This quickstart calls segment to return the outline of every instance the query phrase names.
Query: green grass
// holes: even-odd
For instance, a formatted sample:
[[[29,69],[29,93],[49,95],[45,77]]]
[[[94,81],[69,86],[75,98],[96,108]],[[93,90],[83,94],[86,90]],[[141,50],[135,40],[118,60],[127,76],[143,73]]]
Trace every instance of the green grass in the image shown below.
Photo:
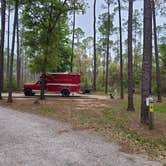
[[[118,129],[123,128],[127,125],[128,119],[128,117],[124,115],[123,117],[118,116],[117,112],[119,111],[111,110],[106,110],[100,118],[98,122],[98,124],[102,127],[106,127],[110,125],[110,124],[117,128]]]
[[[54,109],[50,108],[42,108],[38,111],[46,113],[51,114],[56,112]]]
[[[160,103],[155,103],[154,106],[154,112],[166,113],[166,104]]]
[[[114,130],[121,131],[124,133],[127,138],[137,142],[141,144],[149,144],[151,146],[155,146],[159,144],[166,147],[166,138],[164,137],[154,139],[146,137],[145,135],[139,133],[133,129],[129,126],[130,120],[131,118],[129,114],[128,116],[128,112],[121,113],[118,115],[117,111],[111,110],[106,110],[101,117],[98,122],[99,126],[105,128],[109,127],[111,125]]]
[[[135,117],[135,113],[131,118],[131,113],[126,112],[128,111],[121,112],[123,111],[108,110],[107,109],[99,119],[98,122],[98,128],[104,133],[106,133],[107,131],[108,136],[106,137],[109,137],[109,131],[111,134],[111,138],[113,135],[113,139],[119,140],[118,141],[119,143],[126,142],[127,142],[128,146],[133,148],[135,152],[141,153],[142,149],[145,150],[148,155],[152,157],[156,157],[156,158],[161,155],[162,157],[162,152],[160,155],[159,150],[160,148],[158,147],[162,147],[162,149],[166,149],[166,137],[158,136],[160,137],[150,137],[147,135],[143,133],[139,132],[139,130],[136,130],[129,125],[132,119],[133,120],[139,120]],[[125,106],[124,102],[121,106]]]

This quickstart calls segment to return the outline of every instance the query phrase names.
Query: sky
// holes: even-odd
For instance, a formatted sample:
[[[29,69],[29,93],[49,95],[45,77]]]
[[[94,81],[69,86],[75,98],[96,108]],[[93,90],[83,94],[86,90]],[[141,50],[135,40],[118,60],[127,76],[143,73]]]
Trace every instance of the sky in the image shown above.
[[[83,15],[80,14],[76,16],[76,26],[80,27],[84,30],[82,31],[85,31],[85,36],[92,36],[93,32],[93,0],[87,0],[88,2],[88,7],[85,14]],[[102,8],[104,0],[97,0],[96,7],[96,9],[97,19],[98,17],[104,10]]]
[[[93,0],[87,0],[88,4],[89,7],[87,9],[85,14],[84,15],[80,14],[76,16],[76,27],[81,27],[85,33],[85,36],[93,36]],[[104,12],[104,9],[102,7],[104,3],[104,0],[97,0],[96,8],[97,17],[97,19],[99,15]],[[137,0],[134,4],[134,9],[139,9],[143,8],[143,0]],[[164,21],[164,18],[159,18],[158,17],[157,22],[158,25],[163,24],[166,19]],[[128,17],[127,12],[122,12],[122,17],[128,19],[125,17]],[[118,23],[118,18],[115,17],[116,23]]]

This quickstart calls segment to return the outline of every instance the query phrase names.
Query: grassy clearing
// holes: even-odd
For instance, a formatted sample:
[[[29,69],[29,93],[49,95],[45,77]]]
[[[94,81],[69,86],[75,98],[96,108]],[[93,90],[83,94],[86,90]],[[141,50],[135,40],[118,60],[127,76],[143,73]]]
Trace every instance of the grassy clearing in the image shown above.
[[[158,103],[156,103],[154,107],[155,112],[165,113],[166,115],[166,106]]]
[[[112,103],[112,107],[115,109],[105,110],[103,115],[100,119],[100,124],[99,129],[102,130],[103,135],[106,131],[108,133],[105,135],[108,139],[109,135],[110,135],[117,140],[122,146],[122,150],[126,152],[126,151],[131,153],[135,152],[144,154],[145,153],[149,155],[149,157],[154,158],[161,159],[166,157],[166,130],[165,126],[166,122],[166,114],[162,115],[158,114],[155,120],[156,124],[155,129],[151,131],[149,130],[147,126],[142,126],[139,121],[139,113],[138,109],[139,105],[138,104],[134,105],[136,106],[136,111],[131,113],[125,111],[127,107],[126,103],[122,101]]]
[[[140,98],[136,95],[135,102],[135,112],[126,112],[127,104],[126,99],[122,101],[123,100],[112,100],[90,99],[66,99],[60,98],[56,99],[50,98],[43,102],[39,100],[40,104],[34,104],[34,99],[19,99],[15,100],[13,104],[9,105],[4,101],[0,104],[6,107],[11,107],[15,109],[20,111],[24,111],[32,113],[59,120],[70,123],[75,130],[88,130],[92,132],[95,132],[101,135],[108,141],[113,141],[118,142],[121,146],[121,150],[130,153],[136,153],[147,154],[152,159],[161,159],[166,158],[166,99],[163,100],[163,103],[155,103],[155,130],[149,130],[148,126],[144,126],[140,124]],[[20,107],[20,102],[22,103]]]

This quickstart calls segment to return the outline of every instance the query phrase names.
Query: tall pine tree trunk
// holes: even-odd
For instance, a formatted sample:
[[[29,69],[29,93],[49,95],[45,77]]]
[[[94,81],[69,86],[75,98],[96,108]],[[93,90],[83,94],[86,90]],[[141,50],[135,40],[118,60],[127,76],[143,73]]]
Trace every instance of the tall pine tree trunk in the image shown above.
[[[19,92],[20,88],[20,83],[21,69],[21,64],[20,51],[20,47],[19,32],[19,19],[17,19],[17,89]],[[18,16],[18,13],[17,14]]]
[[[133,0],[129,0],[129,11],[128,26],[128,106],[127,110],[130,111],[134,111],[133,96],[133,89],[134,91],[133,86],[133,62],[132,47],[132,24],[133,8]]]
[[[4,72],[3,74],[4,70],[4,46],[5,30],[5,16],[6,4],[6,0],[1,0],[1,33],[0,48],[0,101],[2,98],[3,84],[4,76]]]
[[[28,76],[27,78],[28,71],[27,73],[28,63],[28,59],[26,55],[24,58],[24,63],[23,61],[24,65],[23,72],[24,76],[22,77],[24,77],[24,81],[27,82]]]
[[[122,30],[121,15],[121,4],[120,0],[118,0],[118,4],[119,16],[119,27],[120,41],[120,98],[123,99],[124,98],[123,85],[123,60],[122,53],[123,55],[122,50]]]
[[[156,20],[155,5],[154,0],[152,0],[152,5],[153,19],[153,23],[154,39],[155,54],[156,66],[156,78],[157,88],[157,92],[158,102],[162,102],[161,93],[161,84],[160,71],[159,62],[158,47],[157,35],[156,26]]]
[[[93,26],[94,30],[94,64],[93,79],[93,90],[96,91],[96,74],[97,76],[96,72],[97,74],[96,69],[96,0],[94,0],[94,26],[93,24],[94,28]]]
[[[103,54],[103,81],[102,85],[104,88],[105,82],[105,71],[106,59],[105,61],[106,57],[104,52]]]
[[[18,0],[15,0],[15,7],[14,22],[13,27],[12,42],[11,54],[10,63],[10,68],[9,79],[9,83],[8,88],[9,86],[8,93],[8,102],[11,103],[12,103],[12,97],[13,85],[12,87],[13,83],[13,61],[14,55],[15,43],[16,29],[18,17]]]
[[[110,42],[110,2],[108,2],[108,10],[107,14],[108,16],[107,31],[107,44],[106,59],[106,70],[105,85],[105,94],[109,93],[108,92],[108,77],[109,63],[109,56]]]
[[[10,4],[8,4],[8,26],[7,24],[8,28],[8,32],[6,33],[8,33],[7,38],[7,71],[6,76],[8,80],[9,76],[9,71],[10,57]]]
[[[151,93],[151,86],[150,88],[151,82],[150,84],[151,78],[151,63],[152,57],[151,59],[152,53],[152,13],[151,0],[144,0],[144,39],[143,54],[142,71],[142,80],[141,97],[141,123],[146,124],[149,122],[149,113],[147,109],[148,109],[146,105],[146,97],[148,97]]]
[[[75,0],[74,1],[74,5],[73,18],[73,23],[72,36],[72,50],[71,61],[71,65],[70,72],[73,72],[73,65],[74,51],[74,47],[75,39],[74,41],[75,37],[75,30],[76,18],[75,5]]]

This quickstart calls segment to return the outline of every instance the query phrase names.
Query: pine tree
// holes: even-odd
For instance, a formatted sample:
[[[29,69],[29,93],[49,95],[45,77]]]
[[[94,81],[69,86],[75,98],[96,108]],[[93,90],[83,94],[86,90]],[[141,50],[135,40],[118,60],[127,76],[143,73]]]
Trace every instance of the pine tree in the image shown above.
[[[150,94],[151,96],[151,86],[150,88],[151,82],[151,72],[152,48],[152,13],[151,0],[144,0],[144,40],[143,53],[142,70],[142,80],[141,97],[141,123],[146,124],[149,122],[149,113],[147,109],[146,103],[146,99]]]
[[[2,98],[3,84],[4,76],[3,71],[4,73],[4,46],[5,30],[5,18],[6,4],[6,0],[1,0],[1,33],[0,48],[0,101]]]
[[[133,0],[129,0],[129,12],[128,27],[128,106],[127,111],[134,111],[133,96],[133,89],[134,91],[133,86],[133,62],[132,47],[132,24],[133,8]]]
[[[9,80],[8,85],[9,83],[8,88],[9,88],[8,91],[8,103],[12,103],[13,100],[12,99],[13,83],[13,63],[14,55],[15,43],[16,29],[18,18],[18,0],[15,0],[15,4],[14,5],[15,9],[14,20],[13,28],[12,41],[11,55],[10,62],[10,67],[9,76]]]
[[[120,43],[120,98],[123,99],[124,98],[123,85],[123,60],[122,53],[123,55],[122,48],[122,26],[121,19],[122,21],[121,14],[121,2],[122,1],[118,0],[118,4],[119,18],[119,29]]]
[[[96,72],[97,74],[96,70],[96,66],[97,68],[96,63],[96,0],[94,0],[94,8],[93,6],[94,10],[94,28],[93,26],[94,30],[94,59],[93,57],[94,64],[93,79],[93,90],[96,91]]]

